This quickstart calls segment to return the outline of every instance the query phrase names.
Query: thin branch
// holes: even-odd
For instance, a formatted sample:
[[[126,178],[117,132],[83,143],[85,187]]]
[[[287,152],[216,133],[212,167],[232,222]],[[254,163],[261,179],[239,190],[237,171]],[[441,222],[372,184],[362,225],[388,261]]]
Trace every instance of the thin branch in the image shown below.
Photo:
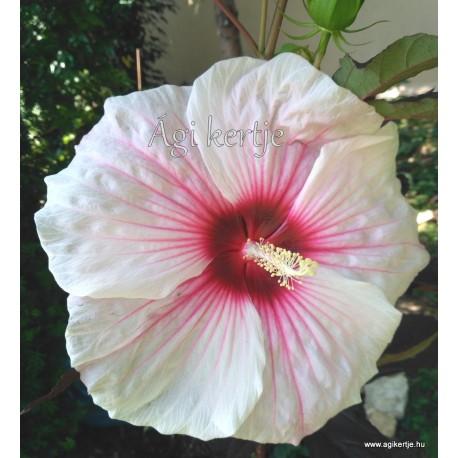
[[[259,38],[259,51],[262,55],[263,54],[265,50],[265,42],[266,30],[267,14],[268,0],[262,0],[261,11],[260,33]]]
[[[259,56],[258,46],[253,38],[245,28],[240,22],[224,4],[219,0],[214,0],[214,2],[234,25],[245,38],[248,44],[254,52],[256,56]]]
[[[39,406],[52,399],[64,391],[74,382],[80,378],[80,374],[76,370],[72,368],[63,374],[59,380],[48,394],[41,397],[35,400],[29,404],[21,411],[21,415],[25,414],[29,412],[36,407]]]
[[[138,91],[141,91],[142,89],[142,83],[141,68],[141,64],[140,49],[138,48],[136,48],[136,57],[137,77],[137,85]]]
[[[256,448],[256,458],[265,458],[265,454],[266,450],[265,448],[265,444],[258,444]]]
[[[225,59],[242,56],[243,54],[242,47],[240,41],[240,35],[239,31],[231,21],[229,21],[227,17],[221,9],[214,3],[215,16],[221,53],[221,57]],[[222,0],[224,5],[230,10],[235,17],[239,17],[235,3],[235,0]]]
[[[280,31],[281,26],[286,8],[288,0],[278,0],[277,4],[276,9],[272,23],[266,48],[265,57],[267,61],[272,58],[275,52],[277,42]]]

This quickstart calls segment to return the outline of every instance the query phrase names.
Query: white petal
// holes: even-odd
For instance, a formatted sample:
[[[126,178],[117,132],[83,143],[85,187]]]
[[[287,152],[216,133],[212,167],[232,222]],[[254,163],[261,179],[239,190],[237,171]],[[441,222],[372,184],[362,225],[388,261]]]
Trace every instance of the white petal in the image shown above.
[[[335,274],[327,268],[319,269],[316,277],[307,279],[293,291],[281,291],[268,297],[253,296],[254,303],[259,310],[268,341],[263,393],[250,416],[242,427],[236,432],[235,437],[262,442],[298,444],[302,438],[320,428],[332,417],[345,408],[361,401],[360,387],[377,372],[376,362],[391,339],[399,323],[401,314],[392,307],[378,288],[369,284],[349,280]]]
[[[214,282],[205,273],[179,286],[168,298],[157,301],[137,299],[98,299],[69,297],[70,320],[67,332],[67,346],[73,366],[81,373],[81,378],[96,403],[108,411],[110,416],[137,425],[151,426],[165,434],[186,434],[206,440],[232,435],[250,412],[262,392],[262,373],[265,362],[265,353],[260,319],[248,295],[238,295]]]
[[[330,267],[350,278],[370,282],[380,287],[393,303],[407,288],[415,276],[428,263],[428,256],[424,248],[419,244],[415,213],[400,192],[400,184],[395,175],[395,157],[398,145],[397,129],[394,124],[387,124],[376,135],[355,137],[325,145],[306,184],[298,197],[283,229],[277,232],[277,243],[281,244],[281,232],[289,226],[302,236],[301,247],[296,247],[303,255],[314,259],[321,265]]]
[[[267,62],[246,57],[221,61],[196,80],[193,86],[187,112],[189,121],[196,121],[196,135],[204,159],[214,180],[226,198],[235,204],[267,199],[274,201],[274,205],[286,205],[291,203],[304,183],[322,144],[337,139],[359,134],[370,134],[378,129],[383,119],[368,105],[362,102],[350,92],[338,86],[326,75],[320,72],[299,56],[285,53]],[[241,147],[240,133],[234,138],[227,138],[228,147],[224,143],[224,134],[232,129],[238,131],[255,130],[255,121],[262,133],[257,135],[256,144],[252,134],[248,134]],[[276,148],[272,142],[272,133],[280,129],[284,134],[273,139],[277,145],[284,141],[284,146]],[[211,138],[217,128],[221,130],[221,136],[217,139],[219,146]],[[269,134],[266,142],[264,138],[266,129]],[[265,151],[263,145],[269,145]]]
[[[183,125],[179,118],[183,118],[190,89],[166,86],[159,89],[107,99],[104,117],[82,141],[78,147],[76,156],[68,168],[56,175],[47,178],[48,190],[47,205],[35,216],[41,241],[50,258],[50,268],[60,286],[71,294],[96,297],[159,298],[164,297],[185,280],[201,273],[211,260],[211,256],[205,248],[206,229],[214,212],[228,206],[210,178],[197,149],[188,142],[189,154],[182,158],[171,157],[169,149],[157,139],[148,147],[158,116],[171,109],[175,110],[164,123],[164,130],[169,134]]]

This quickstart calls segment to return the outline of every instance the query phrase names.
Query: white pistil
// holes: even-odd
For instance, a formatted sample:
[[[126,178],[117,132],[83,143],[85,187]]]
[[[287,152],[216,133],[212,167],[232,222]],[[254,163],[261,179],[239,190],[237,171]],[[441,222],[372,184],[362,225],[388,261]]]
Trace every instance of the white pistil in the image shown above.
[[[294,290],[294,281],[302,285],[302,281],[297,278],[312,277],[316,275],[315,269],[318,267],[318,263],[309,258],[305,258],[298,253],[292,252],[281,247],[277,247],[271,243],[264,243],[264,239],[261,238],[259,242],[253,242],[248,238],[244,258],[251,259],[258,265],[271,274],[271,277],[279,277],[278,282],[280,286],[285,287],[289,290]]]

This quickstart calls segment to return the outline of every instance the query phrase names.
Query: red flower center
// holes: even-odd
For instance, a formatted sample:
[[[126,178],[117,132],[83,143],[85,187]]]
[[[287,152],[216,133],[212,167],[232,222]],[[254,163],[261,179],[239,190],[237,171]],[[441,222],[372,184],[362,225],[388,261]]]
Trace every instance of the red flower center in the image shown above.
[[[249,259],[244,259],[245,249],[248,238],[256,242],[263,238],[279,247],[298,252],[304,241],[300,239],[298,229],[285,220],[289,210],[276,203],[266,203],[252,202],[237,207],[229,212],[216,216],[208,229],[208,249],[213,261],[209,267],[215,279],[234,290],[245,293],[267,295],[277,294],[284,290],[289,293],[286,289],[278,287],[278,278],[272,278],[268,272]]]

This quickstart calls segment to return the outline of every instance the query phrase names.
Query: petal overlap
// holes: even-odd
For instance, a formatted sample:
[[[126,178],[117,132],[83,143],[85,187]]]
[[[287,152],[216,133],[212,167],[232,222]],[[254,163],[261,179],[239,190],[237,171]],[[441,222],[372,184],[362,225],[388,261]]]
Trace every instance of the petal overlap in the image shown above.
[[[322,145],[330,141],[360,134],[372,134],[379,128],[383,119],[370,107],[348,91],[339,87],[326,75],[318,71],[301,57],[293,54],[283,54],[267,62],[246,57],[234,60],[220,62],[212,67],[194,83],[187,111],[188,119],[196,122],[196,135],[203,158],[215,182],[225,197],[233,203],[238,204],[248,201],[271,199],[276,206],[290,206],[305,182]],[[255,136],[247,134],[242,144],[236,137],[226,143],[237,143],[232,147],[225,146],[223,136],[229,130],[254,130],[255,122],[262,133]],[[275,144],[285,143],[280,147],[274,147],[271,136],[277,130],[282,130],[283,136],[274,139]],[[218,128],[222,133],[217,139],[219,146],[211,137]],[[265,131],[268,131],[268,140],[264,141]],[[261,143],[268,146],[264,152],[264,146],[256,147]],[[210,128],[209,115],[213,123]]]
[[[266,364],[263,393],[250,416],[234,436],[263,443],[270,442],[299,443],[302,438],[323,426],[327,420],[348,406],[361,402],[360,387],[377,372],[375,363],[389,342],[400,321],[401,313],[392,307],[380,289],[367,283],[352,281],[323,267],[317,277],[308,279],[291,292],[261,296],[252,291],[252,299],[260,315],[266,335]]]
[[[400,184],[395,174],[395,158],[398,146],[397,129],[394,124],[388,124],[375,134],[368,136],[359,136],[330,143],[324,146],[308,180],[298,197],[284,224],[271,239],[280,244],[285,243],[290,236],[290,228],[294,226],[294,231],[301,234],[302,240],[296,247],[302,253],[315,260],[321,265],[330,267],[348,277],[378,285],[393,303],[403,293],[420,269],[427,264],[429,257],[418,241],[417,228],[414,211],[400,192]]]
[[[157,301],[142,299],[101,299],[69,297],[70,320],[66,335],[68,351],[73,365],[81,374],[81,378],[96,403],[106,409],[112,417],[124,420],[133,424],[153,426],[164,434],[188,434],[205,440],[231,435],[248,415],[262,391],[262,374],[265,361],[264,345],[260,319],[247,294],[236,294],[212,280],[207,272],[198,277],[189,280],[178,288],[168,298]]]
[[[77,148],[77,154],[70,166],[58,174],[47,178],[48,190],[47,205],[35,215],[41,241],[50,258],[50,268],[61,287],[72,294],[91,297],[163,298],[186,279],[199,275],[212,259],[205,248],[206,228],[213,216],[229,206],[212,182],[196,148],[188,141],[189,154],[181,158],[174,158],[164,145],[148,145],[153,129],[153,112],[160,113],[173,102],[176,120],[168,129],[172,130],[181,126],[179,119],[183,117],[189,92],[186,88],[167,87],[165,91],[154,90],[110,99],[105,103],[105,116]]]

